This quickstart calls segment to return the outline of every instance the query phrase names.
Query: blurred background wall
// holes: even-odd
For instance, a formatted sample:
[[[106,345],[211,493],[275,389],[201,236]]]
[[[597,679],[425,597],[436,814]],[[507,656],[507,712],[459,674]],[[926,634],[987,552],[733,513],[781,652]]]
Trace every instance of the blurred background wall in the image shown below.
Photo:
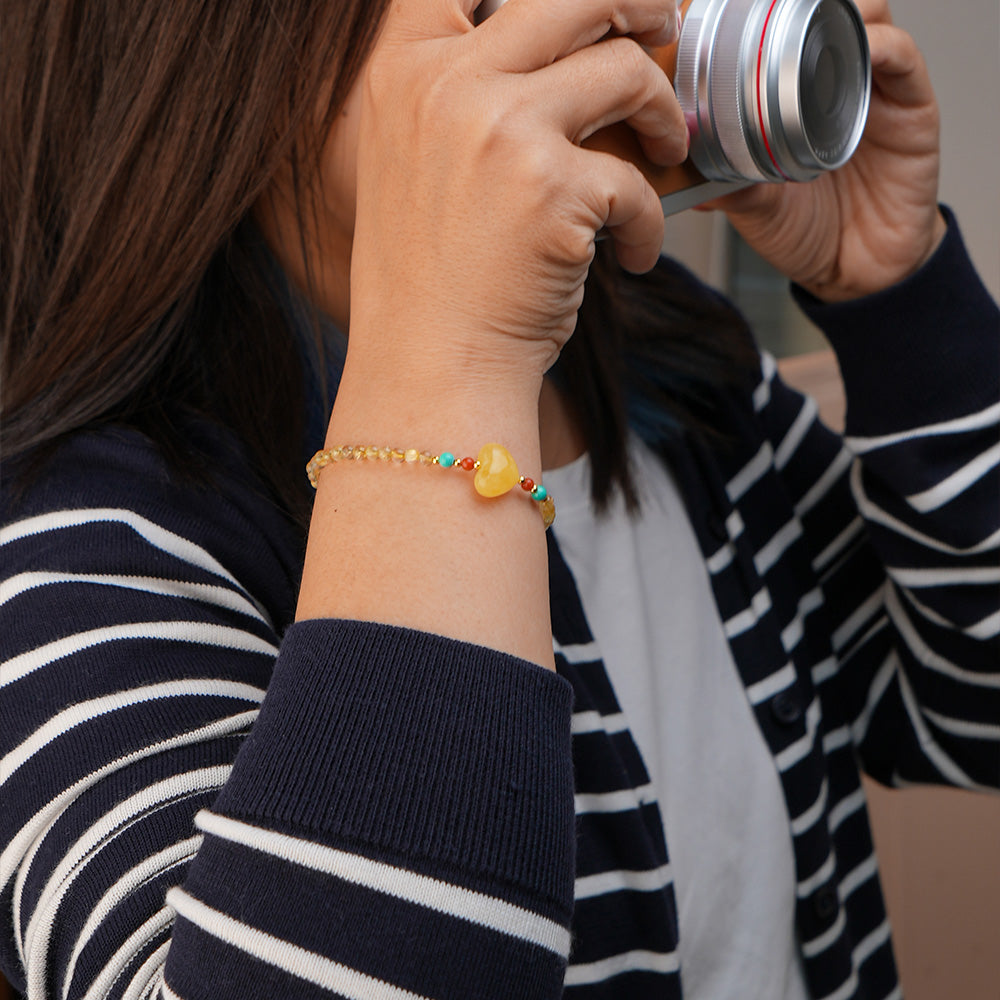
[[[906,1000],[1000,1000],[1000,798],[942,789],[887,790],[868,782],[869,801]],[[892,0],[894,20],[914,35],[926,56],[941,107],[943,149],[941,199],[955,210],[973,259],[993,297],[1000,297],[1000,8],[998,0],[965,0],[951,5],[925,0]],[[843,404],[836,365],[821,336],[798,314],[787,295],[787,283],[742,244],[721,217],[690,213],[667,220],[666,251],[687,263],[706,280],[732,295],[751,319],[763,343],[779,357],[784,377],[818,396],[823,413],[834,426],[842,420]]]

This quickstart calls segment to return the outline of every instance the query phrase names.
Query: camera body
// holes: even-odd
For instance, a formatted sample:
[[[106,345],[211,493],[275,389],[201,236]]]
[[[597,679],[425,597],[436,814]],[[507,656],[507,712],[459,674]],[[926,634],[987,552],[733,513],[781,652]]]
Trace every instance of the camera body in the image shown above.
[[[692,136],[688,159],[675,167],[661,167],[647,159],[633,130],[623,123],[604,128],[583,142],[586,147],[613,153],[636,164],[659,195],[665,216],[757,182],[804,181],[845,164],[855,150],[864,128],[871,92],[871,65],[864,23],[852,0],[686,0],[681,34],[676,44],[649,52],[671,80]],[[475,14],[478,23],[505,0],[486,0]]]

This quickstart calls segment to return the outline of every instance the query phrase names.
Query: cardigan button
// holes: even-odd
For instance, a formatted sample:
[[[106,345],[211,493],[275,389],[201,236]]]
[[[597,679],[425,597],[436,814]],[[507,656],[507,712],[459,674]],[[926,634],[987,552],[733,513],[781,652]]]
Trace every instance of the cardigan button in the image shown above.
[[[815,914],[821,921],[827,921],[839,911],[839,896],[835,887],[828,885],[816,891],[812,898],[812,903]]]
[[[777,694],[770,703],[771,712],[775,719],[782,725],[792,725],[801,719],[803,712],[801,701],[796,695],[795,685]]]

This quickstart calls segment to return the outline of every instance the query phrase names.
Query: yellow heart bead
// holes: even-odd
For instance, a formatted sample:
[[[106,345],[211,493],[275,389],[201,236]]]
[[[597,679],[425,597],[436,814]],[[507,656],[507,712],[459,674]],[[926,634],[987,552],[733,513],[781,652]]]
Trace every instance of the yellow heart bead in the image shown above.
[[[474,477],[474,487],[479,494],[485,497],[497,497],[511,490],[519,481],[519,473],[515,462],[509,451],[503,445],[493,443],[482,446],[477,458],[479,465]]]

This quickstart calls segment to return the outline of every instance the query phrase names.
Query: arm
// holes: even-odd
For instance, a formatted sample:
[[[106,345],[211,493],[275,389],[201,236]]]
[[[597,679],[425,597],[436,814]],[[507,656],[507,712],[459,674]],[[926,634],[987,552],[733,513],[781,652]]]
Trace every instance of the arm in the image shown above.
[[[167,983],[181,997],[313,996],[320,985],[351,995],[349,985],[385,978],[420,993],[460,995],[472,977],[505,995],[559,995],[574,877],[568,685],[554,674],[505,655],[424,634],[351,622],[309,622],[277,638],[294,596],[296,538],[247,482],[228,481],[211,494],[173,485],[149,450],[98,437],[68,445],[41,495],[33,493],[3,531],[4,908],[11,916],[3,967],[16,986],[54,996],[131,995],[162,984],[168,949]]]
[[[836,346],[848,397],[847,445],[819,425],[807,402],[774,379],[761,417],[777,452],[783,452],[782,475],[797,505],[825,596],[839,672],[824,682],[836,688],[867,770],[884,783],[932,782],[993,789],[1000,785],[1000,685],[998,641],[1000,491],[997,457],[1000,363],[995,344],[1000,316],[974,271],[953,222],[937,253],[918,273],[899,286],[857,302],[827,307],[799,290],[798,299]]]

